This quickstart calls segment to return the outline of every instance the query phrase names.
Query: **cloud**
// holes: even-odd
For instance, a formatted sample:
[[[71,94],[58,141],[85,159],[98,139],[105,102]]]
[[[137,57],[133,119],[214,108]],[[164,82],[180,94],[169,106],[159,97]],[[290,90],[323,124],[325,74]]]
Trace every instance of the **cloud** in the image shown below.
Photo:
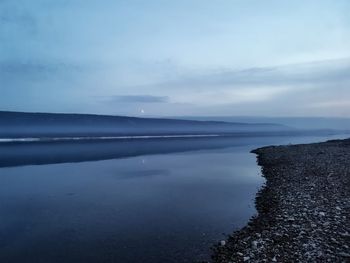
[[[66,63],[54,62],[37,62],[33,61],[23,62],[13,61],[11,62],[0,62],[0,74],[2,73],[19,74],[36,74],[41,72],[52,73],[56,73],[60,71],[76,70],[79,68],[78,65],[74,65]]]
[[[322,101],[310,104],[309,107],[312,108],[349,108],[350,106],[350,98],[346,99],[344,99],[330,100]]]
[[[213,72],[198,74],[184,74],[176,79],[147,85],[129,87],[129,89],[135,89],[140,92],[146,90],[153,91],[153,95],[159,92],[165,93],[172,98],[172,102],[181,103],[189,103],[201,106],[211,106],[227,104],[237,104],[274,101],[286,96],[292,99],[301,95],[314,101],[325,94],[332,93],[335,88],[341,91],[342,87],[350,85],[350,59],[339,59],[297,64],[284,65],[272,67],[250,68],[242,70],[224,70]]]
[[[8,42],[16,47],[18,45],[22,42],[15,42],[20,38],[26,38],[27,42],[29,37],[38,34],[38,23],[37,18],[34,12],[32,12],[26,7],[26,3],[19,3],[19,1],[0,1],[0,21],[1,25],[0,30],[0,36],[1,42]],[[3,43],[0,44],[3,45]]]
[[[165,103],[169,102],[169,97],[165,96],[161,96],[143,95],[115,95],[117,96],[112,96],[109,100],[110,102],[117,103]]]
[[[196,89],[210,89],[214,87],[226,87],[229,89],[236,87],[240,88],[247,87],[252,87],[267,86],[272,87],[276,86],[280,87],[284,86],[301,85],[328,83],[343,81],[349,81],[350,77],[349,73],[350,69],[350,58],[345,59],[329,60],[306,63],[284,65],[272,67],[250,68],[242,70],[223,70],[211,73],[192,75],[185,76],[181,78],[170,82],[160,83],[157,85],[160,87],[185,88],[189,87]]]
[[[53,83],[58,82],[63,83],[68,81],[72,83],[76,79],[84,75],[89,72],[87,66],[74,63],[63,63],[56,60],[44,61],[35,61],[31,60],[25,61],[11,60],[13,61],[0,61],[0,81],[10,89],[17,90],[23,90],[23,88],[30,89],[29,83],[35,83],[43,87],[46,86],[46,89],[52,89]]]

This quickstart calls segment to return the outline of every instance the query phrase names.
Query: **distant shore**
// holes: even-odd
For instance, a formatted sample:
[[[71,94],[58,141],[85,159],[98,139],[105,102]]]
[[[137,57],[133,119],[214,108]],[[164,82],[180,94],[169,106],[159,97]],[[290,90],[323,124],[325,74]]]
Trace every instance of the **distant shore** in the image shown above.
[[[258,215],[249,222],[247,226],[236,232],[220,245],[214,246],[213,262],[219,263],[238,262],[350,262],[350,139],[329,141],[322,143],[265,147],[254,150],[258,157],[258,163],[262,168],[263,175],[266,179],[266,186],[257,194],[256,203]]]

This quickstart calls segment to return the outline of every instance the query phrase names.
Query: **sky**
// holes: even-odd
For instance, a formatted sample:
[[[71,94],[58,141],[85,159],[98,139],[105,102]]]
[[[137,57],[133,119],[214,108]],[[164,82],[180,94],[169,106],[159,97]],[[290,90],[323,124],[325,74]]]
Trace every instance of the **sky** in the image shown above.
[[[293,1],[281,0],[216,0],[73,0],[0,0],[0,110],[40,112],[64,112],[143,116],[301,116],[350,117],[350,0],[297,0]]]

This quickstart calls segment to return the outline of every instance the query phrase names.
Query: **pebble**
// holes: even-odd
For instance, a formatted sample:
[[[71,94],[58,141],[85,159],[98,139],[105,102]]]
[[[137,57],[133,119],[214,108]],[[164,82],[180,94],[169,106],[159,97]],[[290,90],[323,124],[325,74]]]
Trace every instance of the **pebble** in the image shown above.
[[[213,263],[222,263],[247,261],[252,263],[269,262],[287,262],[350,262],[350,255],[349,251],[350,245],[349,222],[350,194],[349,190],[350,180],[350,139],[314,144],[270,147],[262,148],[252,151],[258,155],[258,164],[262,166],[263,174],[266,179],[266,185],[257,195],[256,204],[259,214],[250,221],[249,225],[231,236],[227,246],[219,246],[213,257]],[[317,154],[322,151],[322,155]]]
[[[258,242],[256,241],[252,241],[252,247],[255,251],[258,247]]]
[[[349,258],[350,258],[350,254],[348,253],[341,252],[341,253],[338,254],[342,257]]]

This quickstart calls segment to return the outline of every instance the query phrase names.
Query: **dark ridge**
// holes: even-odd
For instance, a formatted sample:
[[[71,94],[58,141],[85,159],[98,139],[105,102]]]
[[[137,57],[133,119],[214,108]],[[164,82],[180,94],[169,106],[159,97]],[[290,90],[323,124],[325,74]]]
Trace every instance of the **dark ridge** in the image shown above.
[[[40,113],[12,112],[0,111],[0,138],[49,137],[98,136],[114,136],[137,135],[154,135],[199,134],[227,134],[241,132],[269,132],[288,131],[293,130],[286,126],[275,124],[252,124],[234,123],[219,121],[205,121],[185,120],[167,119],[147,118],[85,114]]]

